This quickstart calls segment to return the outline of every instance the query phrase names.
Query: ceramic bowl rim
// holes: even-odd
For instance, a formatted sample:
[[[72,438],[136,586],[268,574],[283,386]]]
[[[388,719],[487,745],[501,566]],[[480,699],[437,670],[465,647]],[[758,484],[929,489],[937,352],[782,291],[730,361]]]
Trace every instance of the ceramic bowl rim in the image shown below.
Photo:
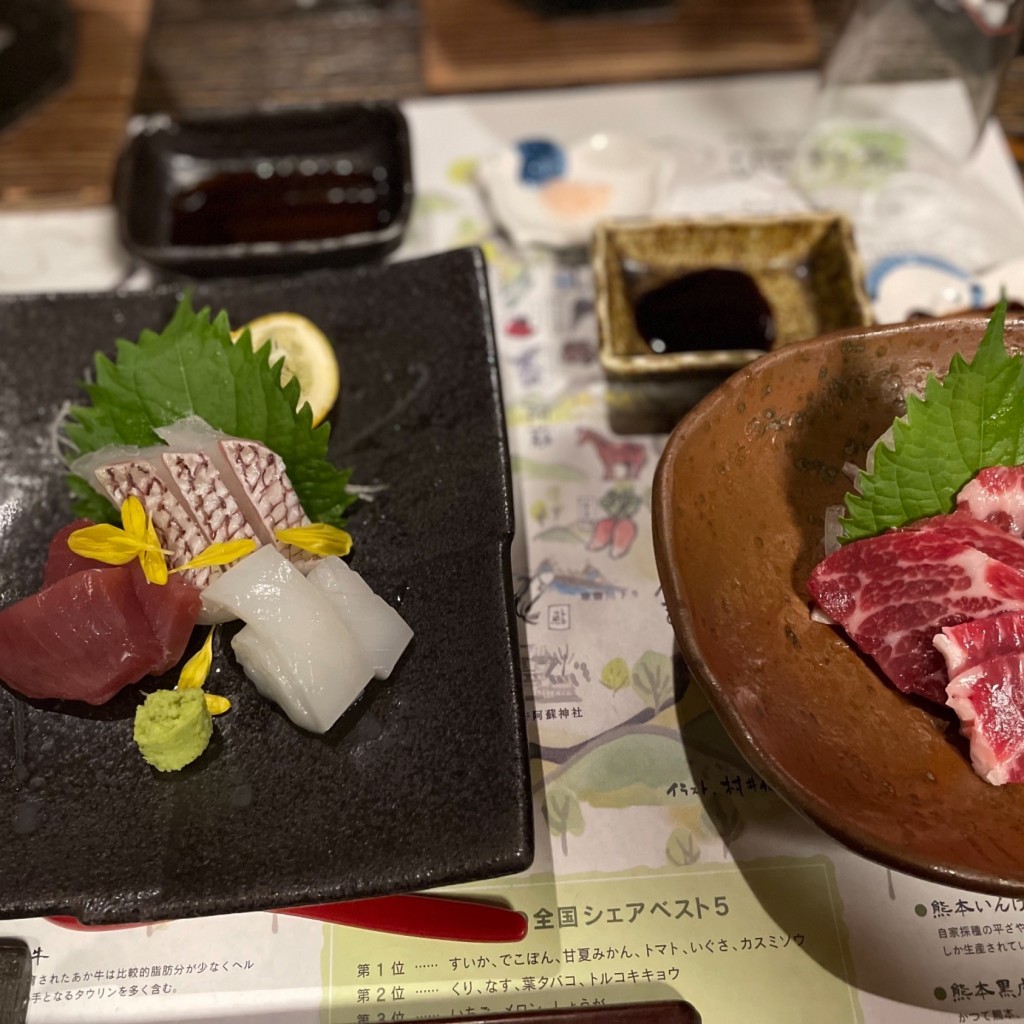
[[[652,513],[656,564],[679,649],[703,693],[742,755],[788,805],[844,846],[873,861],[932,882],[1018,898],[1024,895],[1024,870],[1019,878],[1002,877],[964,867],[941,867],[909,855],[895,845],[877,839],[861,826],[847,824],[839,811],[798,784],[775,758],[765,752],[753,735],[742,713],[727,696],[729,689],[718,681],[697,641],[694,620],[679,567],[671,556],[670,532],[673,467],[682,443],[750,378],[780,363],[791,361],[820,349],[851,343],[912,338],[932,332],[939,325],[977,331],[979,340],[990,318],[982,314],[960,314],[901,323],[843,329],[766,354],[735,373],[688,412],[670,434],[656,468],[652,494]],[[1020,330],[1019,348],[1024,348],[1024,314],[1007,314],[1006,327]]]

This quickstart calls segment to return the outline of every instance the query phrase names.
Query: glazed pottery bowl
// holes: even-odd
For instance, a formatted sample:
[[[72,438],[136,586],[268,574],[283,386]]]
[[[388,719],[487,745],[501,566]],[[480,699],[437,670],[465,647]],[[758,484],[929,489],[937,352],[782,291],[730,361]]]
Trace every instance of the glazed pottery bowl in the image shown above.
[[[654,529],[659,571],[675,632],[685,658],[741,752],[782,797],[846,846],[885,864],[928,879],[993,893],[1024,896],[1024,785],[991,786],[973,771],[954,715],[900,695],[836,628],[811,620],[807,578],[823,553],[824,514],[851,486],[843,464],[862,465],[868,447],[904,410],[903,395],[921,391],[929,372],[945,373],[955,352],[971,358],[984,333],[985,317],[972,316],[839,332],[766,355],[734,374],[699,404],[673,431],[659,464],[654,490]],[[1006,329],[1007,347],[1024,350],[1024,319],[1010,317]]]
[[[842,329],[866,326],[872,322],[870,303],[862,283],[863,272],[850,223],[844,216],[829,212],[808,212],[738,218],[718,216],[621,220],[598,224],[594,235],[592,261],[595,277],[601,363],[609,377],[631,380],[639,378],[655,379],[742,367],[767,351]],[[636,314],[644,295],[661,284],[710,271],[724,271],[745,276],[770,310],[774,339],[752,349],[719,332],[691,349],[656,353],[641,333]],[[722,312],[734,315],[742,296],[721,296]],[[690,308],[686,316],[699,318],[700,308]]]

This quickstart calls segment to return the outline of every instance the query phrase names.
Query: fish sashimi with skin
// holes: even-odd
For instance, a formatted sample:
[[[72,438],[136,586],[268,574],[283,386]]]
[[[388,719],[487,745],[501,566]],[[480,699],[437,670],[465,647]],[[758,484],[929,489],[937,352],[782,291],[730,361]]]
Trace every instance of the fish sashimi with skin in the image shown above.
[[[142,448],[135,446],[108,446],[76,459],[70,468],[119,508],[129,494],[138,497],[152,520],[173,569],[193,559],[209,544],[252,538],[258,545],[276,545],[305,573],[316,561],[300,549],[277,542],[276,529],[310,525],[290,480],[283,461],[273,450],[258,442],[221,433],[197,416],[192,416],[155,430],[163,443]],[[222,566],[185,570],[186,579],[202,589],[225,570]],[[217,621],[205,615],[203,621]]]
[[[202,604],[198,589],[174,577],[162,586],[148,583],[137,560],[127,565],[85,569],[63,576],[36,593],[0,610],[0,679],[12,689],[30,698],[79,700],[93,705],[105,703],[125,686],[170,670],[182,657]]]

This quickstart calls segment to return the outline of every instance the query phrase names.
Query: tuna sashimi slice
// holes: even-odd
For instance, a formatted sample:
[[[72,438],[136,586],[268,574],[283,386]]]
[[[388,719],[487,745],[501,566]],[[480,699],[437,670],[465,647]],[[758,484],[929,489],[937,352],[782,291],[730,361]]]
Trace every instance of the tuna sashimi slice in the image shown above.
[[[816,603],[833,621],[841,625],[859,649],[875,661],[885,676],[900,690],[945,704],[947,677],[942,656],[931,642],[943,627],[1011,611],[1024,611],[1024,572],[1024,543],[993,525],[962,514],[934,517],[914,526],[846,544],[816,566],[807,585]]]
[[[178,577],[171,576],[165,585],[150,584],[136,561],[130,567],[138,605],[149,627],[155,645],[153,665],[148,669],[147,674],[158,675],[168,671],[180,661],[202,608],[201,592],[197,587]]]
[[[165,587],[147,583],[137,562],[126,566],[86,569],[57,580],[37,593],[0,611],[0,680],[29,698],[79,700],[92,704],[104,703],[125,686],[167,670],[181,658],[200,608],[200,596],[197,589],[173,577]]]
[[[966,512],[976,519],[983,520],[998,526],[1014,536],[1019,537],[1024,533],[1024,466],[997,466],[983,469],[961,489],[956,500],[957,510]]]
[[[103,563],[75,554],[68,546],[68,539],[72,533],[79,529],[94,525],[90,519],[79,519],[60,529],[51,540],[44,569],[43,582],[44,587],[75,573],[88,569],[104,567]]]

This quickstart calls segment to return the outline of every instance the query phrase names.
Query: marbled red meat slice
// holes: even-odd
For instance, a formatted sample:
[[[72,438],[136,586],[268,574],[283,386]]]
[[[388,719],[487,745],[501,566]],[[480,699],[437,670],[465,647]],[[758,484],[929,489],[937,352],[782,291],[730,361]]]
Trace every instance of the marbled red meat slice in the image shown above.
[[[944,657],[950,682],[947,688],[948,704],[960,717],[962,734],[969,740],[971,760],[976,771],[991,783],[1024,782],[1024,614],[1009,613],[945,628],[933,641]]]
[[[948,685],[948,704],[957,714],[961,722],[961,733],[969,740],[971,761],[975,771],[992,784],[1017,783],[1024,782],[1024,687],[1021,682],[1024,677],[1024,652],[1017,650],[996,655],[958,674]]]
[[[997,466],[983,469],[961,489],[956,500],[956,510],[966,512],[976,519],[983,520],[998,526],[1014,536],[1019,537],[1024,533],[1024,466]]]
[[[1024,574],[1024,540],[1012,536],[995,524],[979,520],[963,512],[955,512],[949,515],[929,517],[905,528],[905,532],[919,532],[940,533],[943,537],[972,546],[993,558]]]
[[[124,566],[87,569],[69,574],[34,594],[0,611],[0,679],[26,697],[80,700],[92,704],[103,704],[126,685],[166,671],[180,660],[200,610],[200,593],[196,588],[174,577],[164,587],[147,583],[137,562]]]
[[[808,585],[812,598],[831,619],[841,625],[859,649],[874,660],[886,676],[899,690],[945,704],[947,679],[945,665],[932,639],[943,627],[1011,611],[1024,611],[1024,543],[995,526],[961,514],[934,517],[908,528],[845,544],[813,569]]]
[[[995,657],[1009,653],[1024,652],[1024,614],[1010,612],[974,620],[957,625],[945,627],[934,638],[934,646],[942,654],[950,682],[965,671],[971,670]]]

